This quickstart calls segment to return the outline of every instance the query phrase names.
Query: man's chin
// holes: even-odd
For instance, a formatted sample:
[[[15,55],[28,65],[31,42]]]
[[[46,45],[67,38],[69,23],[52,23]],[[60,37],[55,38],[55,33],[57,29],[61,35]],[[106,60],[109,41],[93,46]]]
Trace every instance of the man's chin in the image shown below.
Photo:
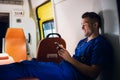
[[[86,37],[89,37],[89,35],[87,34],[83,35]]]
[[[92,36],[90,35],[87,34],[87,35],[84,36],[87,37]]]

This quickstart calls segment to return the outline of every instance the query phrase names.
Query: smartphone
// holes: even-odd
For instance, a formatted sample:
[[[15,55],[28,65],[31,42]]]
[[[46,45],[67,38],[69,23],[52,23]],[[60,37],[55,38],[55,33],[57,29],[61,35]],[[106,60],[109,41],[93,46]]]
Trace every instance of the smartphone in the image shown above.
[[[63,49],[59,46],[61,45],[57,42],[55,42],[53,43],[57,46],[56,49],[58,50]]]

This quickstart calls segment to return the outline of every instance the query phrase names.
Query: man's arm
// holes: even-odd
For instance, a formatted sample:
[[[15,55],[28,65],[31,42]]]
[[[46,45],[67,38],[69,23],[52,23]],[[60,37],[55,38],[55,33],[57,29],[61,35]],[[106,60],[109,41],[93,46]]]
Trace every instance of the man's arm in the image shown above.
[[[68,61],[70,63],[79,71],[84,74],[90,77],[95,77],[100,73],[101,69],[101,67],[97,65],[93,65],[89,66],[80,62],[75,59],[71,57]]]
[[[59,50],[58,53],[64,60],[70,63],[79,71],[81,71],[79,72],[90,77],[95,77],[99,74],[101,70],[101,66],[97,65],[92,65],[90,66],[82,63],[78,61],[72,57],[70,55],[68,51],[60,45],[61,48],[63,48]]]

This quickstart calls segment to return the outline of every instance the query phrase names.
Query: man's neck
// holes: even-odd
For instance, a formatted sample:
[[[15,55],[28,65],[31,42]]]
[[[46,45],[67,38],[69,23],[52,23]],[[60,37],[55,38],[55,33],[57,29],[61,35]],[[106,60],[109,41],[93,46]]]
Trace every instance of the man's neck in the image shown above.
[[[87,39],[87,42],[97,37],[99,34],[94,34],[90,35]]]

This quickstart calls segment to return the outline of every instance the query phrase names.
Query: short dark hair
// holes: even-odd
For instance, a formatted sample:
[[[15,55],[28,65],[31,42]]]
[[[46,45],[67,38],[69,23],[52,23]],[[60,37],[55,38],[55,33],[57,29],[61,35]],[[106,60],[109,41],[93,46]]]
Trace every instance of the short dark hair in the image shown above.
[[[82,16],[82,18],[87,18],[88,17],[93,20],[98,22],[98,26],[101,27],[102,25],[101,17],[96,13],[94,12],[85,12]]]

